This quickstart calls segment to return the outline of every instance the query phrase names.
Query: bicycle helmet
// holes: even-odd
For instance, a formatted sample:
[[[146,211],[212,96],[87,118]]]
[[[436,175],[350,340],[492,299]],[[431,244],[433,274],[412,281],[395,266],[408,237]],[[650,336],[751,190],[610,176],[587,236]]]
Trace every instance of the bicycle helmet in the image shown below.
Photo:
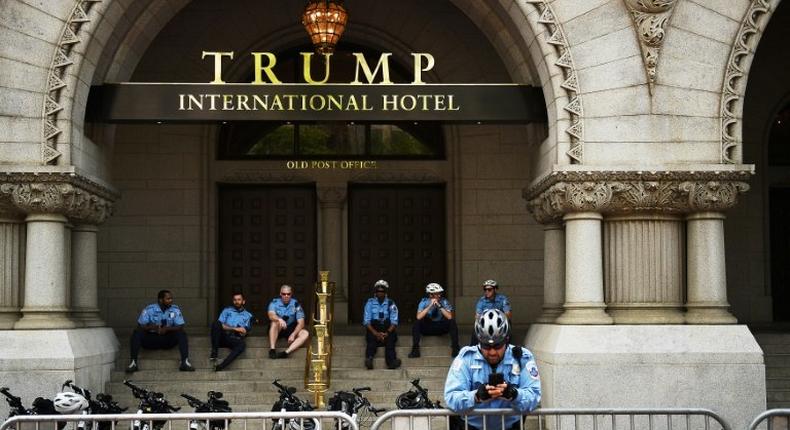
[[[498,284],[495,280],[491,279],[484,281],[483,286],[484,287],[489,287],[498,288]]]
[[[426,293],[429,294],[436,293],[440,293],[444,291],[441,285],[437,283],[430,283],[426,285]]]
[[[77,414],[84,410],[87,410],[89,406],[87,399],[83,396],[79,394],[71,392],[61,392],[56,395],[54,399],[54,406],[56,411],[61,414]]]
[[[383,288],[385,291],[388,290],[389,286],[388,282],[382,279],[377,281],[376,282],[374,285],[374,291],[380,288]]]
[[[491,345],[498,345],[508,341],[509,337],[510,327],[509,322],[504,312],[498,309],[490,309],[485,311],[475,323],[475,332],[480,344]]]

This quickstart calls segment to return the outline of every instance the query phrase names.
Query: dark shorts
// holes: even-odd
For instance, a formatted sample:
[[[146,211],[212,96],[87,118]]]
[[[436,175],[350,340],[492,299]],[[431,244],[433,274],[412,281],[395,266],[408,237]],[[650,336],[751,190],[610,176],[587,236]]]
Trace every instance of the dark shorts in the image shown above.
[[[289,325],[284,329],[280,331],[278,335],[278,339],[286,338],[290,336],[294,331],[297,325],[297,323],[292,323],[294,324]]]

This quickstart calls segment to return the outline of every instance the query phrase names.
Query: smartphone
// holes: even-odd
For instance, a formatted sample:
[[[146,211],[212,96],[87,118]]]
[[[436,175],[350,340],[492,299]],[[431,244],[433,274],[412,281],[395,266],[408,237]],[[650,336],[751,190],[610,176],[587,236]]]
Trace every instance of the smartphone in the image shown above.
[[[501,373],[493,373],[489,375],[488,384],[489,385],[494,386],[505,383],[504,382],[504,375]]]

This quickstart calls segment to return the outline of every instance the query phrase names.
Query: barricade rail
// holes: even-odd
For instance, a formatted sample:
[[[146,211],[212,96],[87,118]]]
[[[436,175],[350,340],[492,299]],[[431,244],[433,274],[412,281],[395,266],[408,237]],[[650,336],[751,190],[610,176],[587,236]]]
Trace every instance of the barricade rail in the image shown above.
[[[191,430],[190,423],[196,423],[199,429],[208,430],[212,428],[211,422],[224,421],[224,426],[219,426],[219,429],[256,430],[266,430],[273,429],[279,420],[296,420],[300,425],[315,418],[322,425],[314,430],[359,430],[357,423],[344,413],[335,411],[307,411],[303,412],[199,413],[143,414],[72,415],[21,415],[10,418],[0,425],[0,430],[55,430],[59,423],[74,423],[64,430],[73,430],[80,421],[85,423],[85,430],[91,430],[93,423],[101,423],[110,424],[109,430],[129,430],[136,420],[148,424],[148,429],[177,430]],[[164,421],[163,425],[156,427],[154,421]],[[289,426],[285,425],[283,430],[287,430]]]
[[[786,430],[790,429],[790,409],[771,409],[760,414],[752,421],[747,430],[756,430],[764,423],[768,426],[763,428],[770,430]]]
[[[590,408],[586,409],[540,408],[528,414],[523,415],[511,409],[487,409],[471,411],[466,414],[455,413],[447,409],[393,410],[382,415],[372,426],[371,430],[385,429],[388,422],[392,430],[417,430],[448,429],[469,430],[474,429],[463,418],[477,416],[494,417],[494,424],[490,424],[491,418],[483,419],[479,430],[507,429],[528,430],[692,430],[731,430],[730,426],[714,412],[706,409],[676,408],[660,409],[606,409]],[[505,427],[506,417],[520,417],[515,424]]]

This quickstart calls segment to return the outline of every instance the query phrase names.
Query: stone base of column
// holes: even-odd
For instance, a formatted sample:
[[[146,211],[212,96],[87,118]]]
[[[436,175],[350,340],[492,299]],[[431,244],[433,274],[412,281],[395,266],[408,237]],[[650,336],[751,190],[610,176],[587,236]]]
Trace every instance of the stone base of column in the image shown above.
[[[556,324],[587,325],[604,325],[613,324],[613,320],[605,311],[605,306],[597,303],[566,303],[564,306],[564,312],[555,320]]]
[[[23,317],[14,324],[14,329],[21,330],[65,329],[78,328],[79,324],[70,318],[70,311],[67,309],[54,310],[48,307],[46,310],[28,309],[22,308]]]
[[[732,429],[746,428],[752,419],[766,408],[766,391],[765,368],[761,349],[745,325],[637,325],[588,326],[534,324],[530,328],[524,343],[535,355],[542,383],[541,407],[546,408],[657,408],[684,407],[707,408],[721,415]],[[692,422],[691,428],[702,428],[702,422]]]
[[[543,304],[543,313],[537,318],[536,322],[541,323],[551,324],[555,322],[560,315],[562,315],[564,309],[562,305],[555,305]]]
[[[625,305],[619,304],[607,306],[607,312],[612,318],[615,324],[639,324],[643,325],[656,324],[684,324],[686,320],[683,311],[682,305],[678,304],[674,306],[670,305],[640,304],[631,304]]]
[[[93,328],[68,330],[0,331],[0,362],[3,366],[0,370],[0,381],[11,388],[14,394],[24,399],[26,405],[34,398],[43,395],[47,397],[59,391],[62,383],[67,379],[75,380],[77,384],[95,393],[105,392],[120,345],[111,328]]]
[[[79,309],[73,311],[71,315],[73,320],[83,327],[103,327],[107,325],[100,316],[99,309]]]
[[[687,311],[685,315],[685,322],[689,324],[736,324],[737,320],[729,311],[729,305],[715,304],[690,303],[686,305]]]

